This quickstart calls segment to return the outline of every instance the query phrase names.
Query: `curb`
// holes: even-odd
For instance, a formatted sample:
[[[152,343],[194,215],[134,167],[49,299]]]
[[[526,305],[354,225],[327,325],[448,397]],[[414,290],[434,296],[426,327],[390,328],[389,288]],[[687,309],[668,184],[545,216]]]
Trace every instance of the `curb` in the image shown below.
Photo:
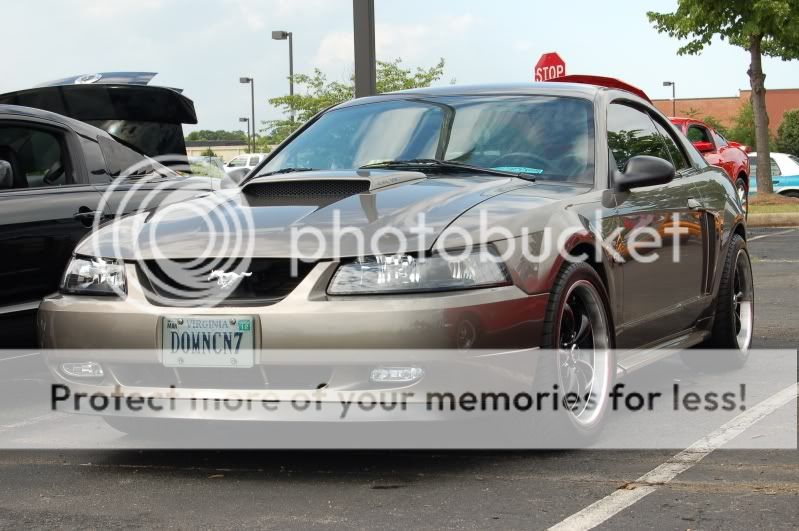
[[[791,212],[793,213],[749,213],[747,220],[747,226],[752,227],[774,227],[795,226],[799,226],[799,213]]]

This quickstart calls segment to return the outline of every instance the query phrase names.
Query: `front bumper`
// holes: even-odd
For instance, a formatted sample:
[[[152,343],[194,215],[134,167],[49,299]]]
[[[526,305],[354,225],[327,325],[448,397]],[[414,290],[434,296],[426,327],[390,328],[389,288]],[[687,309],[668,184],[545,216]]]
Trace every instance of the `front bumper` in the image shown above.
[[[253,420],[305,420],[340,419],[342,401],[373,400],[380,402],[404,402],[409,407],[354,412],[347,417],[352,420],[419,420],[418,409],[427,410],[426,419],[437,419],[437,415],[426,408],[430,393],[457,392],[462,389],[495,391],[508,385],[530,388],[536,357],[530,353],[538,347],[548,294],[530,296],[515,286],[444,293],[373,297],[328,297],[324,290],[336,264],[319,263],[288,297],[273,305],[262,307],[171,308],[150,305],[141,289],[134,266],[127,265],[128,297],[122,300],[56,294],[43,300],[37,317],[43,354],[55,381],[68,386],[73,397],[76,392],[152,396],[169,406],[149,412],[156,417]],[[253,368],[191,369],[164,367],[161,352],[161,321],[164,316],[209,316],[252,315],[254,319],[255,363]],[[417,381],[400,384],[375,383],[370,378],[372,369],[389,366],[422,367],[425,375]],[[103,366],[104,377],[94,380],[69,377],[60,369],[62,362],[93,361]],[[231,399],[250,399],[250,406],[217,410],[200,407],[203,399]],[[293,405],[301,395],[316,405],[299,412]],[[78,412],[123,415],[124,411],[95,411],[85,407]],[[65,399],[62,410],[75,410]]]

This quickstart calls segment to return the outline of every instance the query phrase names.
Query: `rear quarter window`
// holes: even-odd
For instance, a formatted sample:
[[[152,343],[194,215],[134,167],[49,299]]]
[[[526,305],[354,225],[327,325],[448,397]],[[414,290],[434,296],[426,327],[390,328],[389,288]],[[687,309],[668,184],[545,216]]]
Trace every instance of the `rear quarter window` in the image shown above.
[[[110,138],[101,135],[98,139],[98,144],[102,153],[108,174],[112,177],[119,177],[120,175],[131,174],[141,175],[156,172],[163,173],[172,172],[150,158],[145,156]]]

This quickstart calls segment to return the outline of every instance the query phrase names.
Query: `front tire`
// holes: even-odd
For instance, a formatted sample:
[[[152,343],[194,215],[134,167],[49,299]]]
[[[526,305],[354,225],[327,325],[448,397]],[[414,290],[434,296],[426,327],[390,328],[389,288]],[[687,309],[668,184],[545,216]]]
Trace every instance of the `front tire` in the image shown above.
[[[591,442],[601,431],[608,408],[609,394],[615,381],[616,365],[614,353],[614,335],[607,292],[597,272],[588,263],[567,263],[562,268],[553,286],[544,322],[542,346],[546,353],[540,360],[536,380],[536,391],[551,391],[555,384],[561,397],[561,407],[550,415],[556,434],[567,435],[572,442],[576,438],[584,442]],[[575,395],[581,399],[578,403],[567,398]]]

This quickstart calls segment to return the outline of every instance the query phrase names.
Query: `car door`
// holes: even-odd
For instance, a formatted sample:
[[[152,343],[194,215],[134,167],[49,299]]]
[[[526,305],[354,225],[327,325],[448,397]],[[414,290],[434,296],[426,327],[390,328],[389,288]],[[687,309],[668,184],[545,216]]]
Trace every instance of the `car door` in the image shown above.
[[[77,135],[69,128],[59,123],[15,115],[0,115],[0,159],[10,160],[15,174],[12,185],[0,189],[0,303],[0,315],[35,309],[40,299],[58,288],[61,276],[76,244],[90,228],[101,197],[88,181]]]
[[[734,175],[735,167],[735,161],[724,157],[721,148],[714,139],[710,130],[702,124],[692,123],[687,125],[686,134],[687,137],[702,154],[706,161],[710,164],[723,168],[728,175]]]
[[[692,166],[671,137],[667,140],[662,134],[671,135],[664,124],[656,123],[646,109],[623,102],[614,102],[608,108],[608,143],[612,157],[621,171],[629,158],[638,155],[654,156],[674,162],[678,176],[669,184],[637,188],[625,192],[616,192],[617,213],[622,231],[618,246],[623,259],[622,270],[623,298],[621,324],[617,340],[619,347],[638,347],[660,341],[691,327],[699,315],[703,276],[703,237],[701,196],[692,177]]]

